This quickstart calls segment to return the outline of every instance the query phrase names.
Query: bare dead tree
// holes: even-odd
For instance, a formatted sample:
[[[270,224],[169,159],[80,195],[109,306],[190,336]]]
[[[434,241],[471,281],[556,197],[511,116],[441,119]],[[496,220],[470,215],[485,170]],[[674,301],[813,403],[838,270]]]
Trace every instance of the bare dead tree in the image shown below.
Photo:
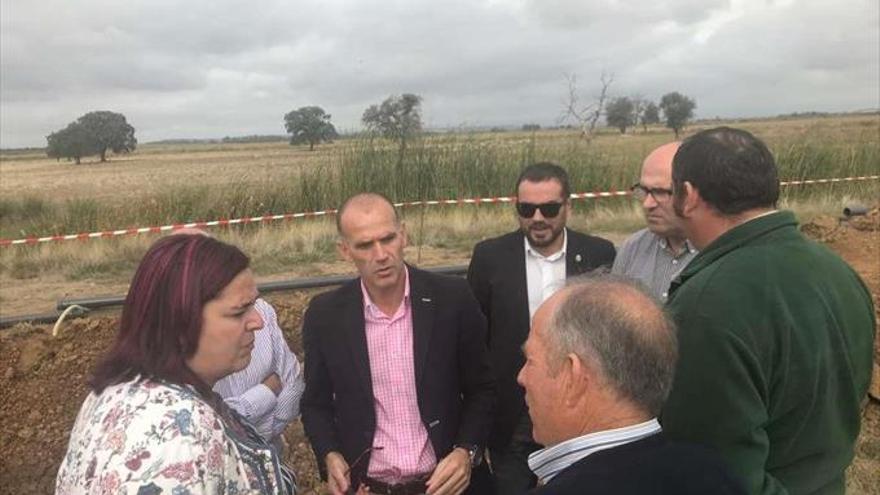
[[[568,84],[568,95],[564,103],[565,109],[560,119],[562,121],[575,121],[581,130],[581,137],[588,142],[592,140],[597,123],[603,114],[609,90],[614,78],[614,74],[608,74],[603,71],[600,77],[601,89],[599,94],[590,103],[582,104],[578,92],[576,74],[564,74]]]
[[[646,99],[642,94],[637,93],[629,97],[633,103],[633,118],[634,126],[637,126],[642,119],[642,116],[648,101]]]

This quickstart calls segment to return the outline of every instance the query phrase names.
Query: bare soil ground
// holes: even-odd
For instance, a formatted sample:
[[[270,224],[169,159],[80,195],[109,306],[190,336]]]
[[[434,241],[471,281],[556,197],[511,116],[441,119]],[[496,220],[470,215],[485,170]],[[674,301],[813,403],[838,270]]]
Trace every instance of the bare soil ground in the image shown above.
[[[53,339],[49,326],[23,324],[11,329],[0,331],[0,494],[47,494],[53,492],[56,472],[66,449],[69,431],[87,391],[84,383],[95,361],[106,349],[114,337],[116,314],[73,320],[65,323],[60,334]],[[875,304],[880,303],[880,213],[876,208],[870,217],[859,218],[848,224],[840,224],[833,217],[820,218],[804,226],[804,230],[839,253],[862,275],[874,295]],[[856,456],[848,475],[848,492],[857,494],[880,493],[880,401],[866,403],[861,433],[856,449]],[[290,426],[284,435],[288,445],[288,462],[293,466],[306,493],[321,493],[313,457],[300,427],[297,423]],[[266,298],[278,309],[279,319],[292,349],[302,359],[302,345],[299,331],[301,315],[312,293],[298,292],[270,295]],[[875,361],[880,361],[880,351],[875,351]]]

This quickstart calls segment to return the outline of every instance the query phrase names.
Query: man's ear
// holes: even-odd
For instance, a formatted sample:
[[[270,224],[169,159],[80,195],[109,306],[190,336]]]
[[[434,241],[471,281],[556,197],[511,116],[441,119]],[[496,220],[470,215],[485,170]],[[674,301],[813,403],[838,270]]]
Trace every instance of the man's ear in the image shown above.
[[[407,233],[406,226],[405,222],[401,221],[400,223],[399,234],[402,238],[402,247],[405,248],[409,245],[408,235]]]
[[[694,211],[700,206],[703,201],[698,190],[694,186],[690,181],[684,181],[683,186],[685,194],[683,202],[683,211],[687,217],[692,216]]]
[[[593,379],[591,367],[582,361],[579,356],[573,353],[569,353],[565,358],[562,369],[564,388],[565,398],[564,400],[567,405],[575,405],[583,398],[592,382]]]
[[[343,238],[339,238],[336,243],[337,251],[342,258],[347,261],[352,261],[350,252],[350,248],[347,243]]]

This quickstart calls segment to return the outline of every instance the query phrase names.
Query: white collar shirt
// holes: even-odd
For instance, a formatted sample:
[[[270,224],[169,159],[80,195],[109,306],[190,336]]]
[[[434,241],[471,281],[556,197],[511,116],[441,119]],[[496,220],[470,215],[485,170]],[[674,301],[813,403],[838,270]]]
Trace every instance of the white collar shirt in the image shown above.
[[[661,432],[662,428],[655,417],[645,422],[620,428],[591,433],[570,439],[549,447],[537,451],[529,455],[528,462],[529,467],[544,485],[562,471],[584,458],[597,452],[621,446]]]
[[[566,272],[567,229],[563,229],[563,244],[560,250],[547,256],[542,255],[529,244],[528,238],[524,236],[526,273],[529,310],[530,320],[540,305],[565,284]]]

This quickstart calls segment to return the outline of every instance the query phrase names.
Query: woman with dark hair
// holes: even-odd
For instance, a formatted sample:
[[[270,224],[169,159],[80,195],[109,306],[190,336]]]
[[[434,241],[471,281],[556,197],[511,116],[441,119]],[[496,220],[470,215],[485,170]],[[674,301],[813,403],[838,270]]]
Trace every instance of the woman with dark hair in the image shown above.
[[[278,452],[211,390],[218,379],[248,366],[255,334],[264,324],[253,306],[258,294],[247,256],[235,247],[202,235],[174,235],[159,240],[148,250],[134,276],[124,305],[117,339],[88,382],[92,390],[82,406],[73,429],[67,452],[56,479],[56,493],[131,493],[144,494],[249,493],[290,494],[295,492],[293,474],[280,463]]]

